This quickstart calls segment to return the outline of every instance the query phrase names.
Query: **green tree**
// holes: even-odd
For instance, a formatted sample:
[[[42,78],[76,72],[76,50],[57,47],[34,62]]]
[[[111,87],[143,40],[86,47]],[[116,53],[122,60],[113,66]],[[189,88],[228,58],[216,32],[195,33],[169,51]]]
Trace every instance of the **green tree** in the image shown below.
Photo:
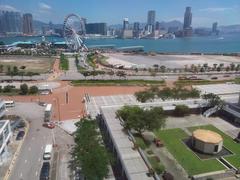
[[[161,67],[160,65],[160,72],[165,73],[166,69],[166,67],[162,65]]]
[[[19,67],[15,66],[13,68],[13,73],[12,71],[13,75],[18,75],[18,71],[19,73],[18,68]]]
[[[178,117],[183,117],[190,114],[190,110],[188,106],[184,105],[176,105],[175,110],[174,108],[173,114]]]
[[[7,75],[11,75],[11,66],[7,66]]]
[[[160,97],[164,102],[167,98],[168,99],[172,97],[172,92],[170,88],[166,87],[167,88],[164,88],[160,91],[159,91],[157,95],[158,95],[159,99]]]
[[[12,92],[13,89],[12,86],[8,85],[4,87],[3,90],[4,93]]]
[[[21,84],[20,87],[20,94],[24,95],[28,94],[28,85],[26,84]]]
[[[141,135],[146,130],[152,131],[153,130],[158,129],[165,126],[165,118],[163,109],[160,107],[156,107],[151,109],[147,109],[145,110],[141,108],[138,106],[124,106],[116,112],[116,115],[117,117],[122,119],[124,123],[123,125],[125,129],[134,130]]]
[[[107,176],[108,172],[109,156],[104,146],[101,145],[101,143],[100,134],[96,131],[97,127],[95,121],[92,120],[87,118],[83,118],[78,122],[76,123],[77,129],[75,133],[74,142],[75,140],[75,145],[73,149],[73,154],[72,154],[74,161],[75,166],[80,167],[81,167],[83,175],[89,180],[102,180]]]
[[[37,94],[39,90],[37,86],[31,86],[29,89],[29,93],[32,94]]]
[[[219,96],[212,93],[208,93],[210,94],[206,94],[202,95],[202,98],[206,100],[208,104],[208,106],[217,106],[221,108],[223,106],[223,102]]]
[[[0,45],[4,45],[6,44],[2,41],[0,41]]]
[[[155,99],[154,98],[154,93],[150,91],[141,91],[137,92],[134,94],[137,100],[143,103],[149,100]]]

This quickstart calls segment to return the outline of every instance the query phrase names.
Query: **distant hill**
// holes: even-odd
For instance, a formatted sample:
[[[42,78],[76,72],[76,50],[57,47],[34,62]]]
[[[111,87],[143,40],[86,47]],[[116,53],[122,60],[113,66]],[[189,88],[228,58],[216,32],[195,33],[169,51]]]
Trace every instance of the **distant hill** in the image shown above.
[[[170,27],[175,27],[182,28],[183,26],[182,22],[175,20],[167,22],[164,21],[160,22],[160,26],[166,28],[164,29],[168,29]]]
[[[219,30],[223,33],[240,33],[240,24],[236,25],[232,25],[224,26],[219,26]]]

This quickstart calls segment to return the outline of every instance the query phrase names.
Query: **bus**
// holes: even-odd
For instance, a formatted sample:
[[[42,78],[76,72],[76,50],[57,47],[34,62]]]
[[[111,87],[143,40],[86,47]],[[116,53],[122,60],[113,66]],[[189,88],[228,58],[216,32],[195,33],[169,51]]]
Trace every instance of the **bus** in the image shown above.
[[[51,121],[52,113],[52,104],[47,104],[47,105],[44,112],[44,122],[47,122]]]

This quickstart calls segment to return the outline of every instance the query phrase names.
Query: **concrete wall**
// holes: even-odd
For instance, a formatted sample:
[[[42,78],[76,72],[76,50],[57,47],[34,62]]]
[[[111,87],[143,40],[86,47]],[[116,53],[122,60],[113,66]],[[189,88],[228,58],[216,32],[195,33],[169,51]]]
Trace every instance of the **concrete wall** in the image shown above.
[[[223,142],[221,142],[218,144],[206,143],[201,141],[197,139],[195,139],[195,145],[194,147],[195,149],[208,154],[215,154],[221,151],[222,149]],[[215,145],[218,145],[218,151],[216,152],[214,151],[215,147]]]

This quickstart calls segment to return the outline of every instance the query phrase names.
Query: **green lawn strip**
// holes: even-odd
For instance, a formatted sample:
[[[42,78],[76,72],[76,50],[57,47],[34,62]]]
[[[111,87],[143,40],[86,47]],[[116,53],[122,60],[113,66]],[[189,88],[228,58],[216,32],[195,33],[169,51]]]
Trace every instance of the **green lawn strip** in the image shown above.
[[[184,139],[188,137],[188,136],[183,130],[179,129],[172,129],[168,130],[160,130],[154,133],[164,142],[164,144],[170,152],[188,173],[190,176],[193,175],[215,171],[221,170],[225,169],[225,167],[215,159],[203,160],[199,159],[182,141]]]
[[[96,68],[96,66],[95,62],[96,56],[93,54],[88,54],[87,56],[87,60],[86,60],[89,65],[90,66],[94,68]]]
[[[150,84],[159,85],[164,85],[165,83],[164,81],[160,81],[146,80],[75,80],[71,82],[74,86],[91,85],[143,85],[145,86]]]
[[[209,80],[179,80],[175,82],[175,85],[200,85],[215,84],[219,84],[229,82],[234,82],[234,80],[217,80],[213,81]]]
[[[164,173],[162,172],[166,169],[165,168],[163,164],[161,164],[160,160],[157,160],[159,159],[155,156],[148,156],[148,159],[152,167],[155,171],[158,175],[159,174]]]
[[[60,66],[62,70],[68,70],[69,68],[69,62],[67,58],[68,57],[62,56],[60,59]]]
[[[140,148],[144,150],[150,146],[148,145],[147,145],[141,137],[139,137],[135,136],[136,143]]]
[[[236,143],[231,137],[227,135],[217,128],[211,125],[207,125],[205,126],[193,127],[189,128],[190,131],[194,131],[194,130],[199,128],[204,129],[211,130],[220,134],[223,138],[223,143],[224,147],[225,147],[229,150],[235,154],[233,155],[232,155],[224,157],[224,158],[237,168],[240,168],[240,144]]]

